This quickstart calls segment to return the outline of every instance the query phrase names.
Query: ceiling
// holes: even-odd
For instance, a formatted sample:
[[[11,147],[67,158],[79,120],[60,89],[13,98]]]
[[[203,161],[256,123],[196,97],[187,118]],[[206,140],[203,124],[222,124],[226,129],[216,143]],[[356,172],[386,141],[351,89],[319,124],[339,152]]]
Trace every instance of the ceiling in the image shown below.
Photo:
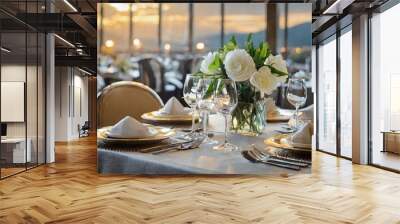
[[[41,32],[55,32],[60,38],[56,38],[55,42],[56,46],[56,63],[59,65],[66,65],[72,62],[77,66],[82,66],[95,73],[97,61],[97,43],[96,39],[97,34],[96,30],[97,24],[97,2],[135,2],[127,0],[102,0],[16,0],[0,0],[0,17],[2,32],[17,33],[23,31],[27,28]],[[323,36],[325,32],[343,18],[355,16],[361,12],[377,7],[388,0],[282,0],[250,0],[247,2],[292,3],[312,3],[313,21],[312,27],[313,35],[313,40]],[[15,45],[18,45],[18,38],[13,38],[13,34],[7,34],[6,38],[15,39]],[[195,2],[214,2],[216,1],[201,0]],[[176,0],[173,2],[187,2],[187,0]],[[142,0],[139,2],[156,2],[149,0]],[[92,62],[94,66],[87,66]],[[160,2],[172,2],[170,1],[157,1]],[[235,2],[235,0],[231,0],[228,2]],[[243,1],[237,0],[238,3]]]
[[[25,53],[25,35],[20,35],[21,32],[31,32],[37,33],[49,32],[57,34],[55,42],[56,65],[71,65],[80,67],[89,71],[93,74],[96,74],[96,60],[97,56],[96,27],[97,25],[96,0],[70,0],[66,1],[62,0],[0,0],[0,21],[2,33],[3,45],[6,43],[8,48],[14,50],[6,56],[10,58],[22,58],[26,55],[31,58],[30,52],[35,53],[37,47],[29,44]],[[32,37],[28,34],[28,42]]]

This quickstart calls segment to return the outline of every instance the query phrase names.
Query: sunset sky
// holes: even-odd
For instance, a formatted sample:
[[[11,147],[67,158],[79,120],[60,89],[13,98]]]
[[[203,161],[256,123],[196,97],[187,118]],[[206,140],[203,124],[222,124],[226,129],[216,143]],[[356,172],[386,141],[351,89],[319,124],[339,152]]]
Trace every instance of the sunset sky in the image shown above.
[[[265,4],[261,3],[225,3],[225,33],[253,33],[265,30]],[[179,49],[186,47],[188,32],[188,4],[183,3],[162,4],[162,37],[163,43],[171,43],[174,47]],[[119,3],[104,3],[104,17],[103,21],[104,31],[104,40],[112,40],[116,43],[115,48],[122,50],[127,47],[129,26],[129,4]],[[158,12],[159,3],[137,3],[132,5],[132,9],[134,14],[134,37],[140,39],[144,49],[154,50],[157,46]],[[200,41],[204,38],[220,34],[220,24],[221,20],[219,3],[194,3],[194,41]],[[289,4],[289,9],[288,26],[291,27],[304,23],[311,22],[311,4]],[[280,27],[284,27],[284,18],[282,14],[278,19]],[[284,4],[278,4],[278,10],[283,11]]]

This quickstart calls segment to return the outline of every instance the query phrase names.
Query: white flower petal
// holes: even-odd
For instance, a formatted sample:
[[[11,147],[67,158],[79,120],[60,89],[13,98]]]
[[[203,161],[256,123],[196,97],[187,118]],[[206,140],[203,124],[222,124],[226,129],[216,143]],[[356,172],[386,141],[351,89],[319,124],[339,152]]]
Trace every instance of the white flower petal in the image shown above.
[[[208,55],[204,56],[204,58],[202,62],[201,63],[200,67],[200,71],[205,74],[213,75],[214,74],[218,74],[220,72],[219,69],[210,70],[209,67],[210,65],[214,60],[218,53],[219,52],[209,52]]]
[[[249,79],[256,70],[255,64],[252,58],[245,50],[241,49],[236,49],[227,53],[224,60],[225,69],[229,78],[235,81],[245,81]]]
[[[273,67],[279,71],[286,73],[288,73],[286,62],[281,55],[275,55],[277,56],[270,55],[266,60],[264,64],[267,65],[269,65]]]
[[[272,94],[273,91],[278,87],[279,83],[283,82],[286,80],[286,76],[282,76],[278,77],[272,74],[270,68],[266,66],[262,66],[258,71],[256,71],[250,79],[250,83],[257,88],[260,92],[268,94]]]

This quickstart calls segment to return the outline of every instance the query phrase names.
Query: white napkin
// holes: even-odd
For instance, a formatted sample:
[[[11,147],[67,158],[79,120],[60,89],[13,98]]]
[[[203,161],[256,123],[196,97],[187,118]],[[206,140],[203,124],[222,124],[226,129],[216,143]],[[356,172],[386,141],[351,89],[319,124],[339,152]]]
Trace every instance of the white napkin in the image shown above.
[[[159,110],[159,113],[163,115],[187,115],[190,113],[190,109],[189,108],[185,108],[175,97],[173,97],[169,99],[163,108]]]
[[[299,115],[301,120],[305,120],[312,121],[314,117],[314,105],[311,105],[307,107],[302,109],[300,115]]]
[[[156,134],[153,130],[143,124],[135,119],[129,116],[126,116],[112,127],[107,133],[108,137],[115,138],[142,138],[152,136]]]
[[[266,112],[267,114],[265,115],[271,114],[271,115],[279,113],[278,109],[273,98],[268,98],[266,99],[265,100]]]
[[[288,138],[289,142],[293,147],[310,148],[311,148],[313,129],[312,123],[311,122],[307,122],[306,124],[302,126],[299,130],[290,137]]]
[[[314,105],[311,105],[307,107],[300,110],[299,113],[299,123],[305,123],[309,121],[309,122],[313,123],[314,115]],[[295,126],[295,118],[293,115],[288,122],[289,126]]]

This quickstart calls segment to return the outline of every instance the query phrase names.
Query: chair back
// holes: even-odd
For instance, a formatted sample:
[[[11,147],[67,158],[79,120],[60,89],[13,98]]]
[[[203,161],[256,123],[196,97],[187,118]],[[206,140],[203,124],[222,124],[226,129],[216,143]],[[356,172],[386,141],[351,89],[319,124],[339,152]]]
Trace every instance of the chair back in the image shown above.
[[[130,81],[121,81],[112,84],[103,89],[98,95],[97,100],[98,127],[103,127],[113,125],[127,115],[140,120],[140,116],[145,113],[157,110],[163,107],[163,102],[155,91],[141,83]]]
[[[164,73],[165,73],[163,65],[156,59],[154,58],[145,58],[138,61],[140,77],[142,83],[149,86],[151,88],[162,95],[164,91],[165,82],[164,79]]]

